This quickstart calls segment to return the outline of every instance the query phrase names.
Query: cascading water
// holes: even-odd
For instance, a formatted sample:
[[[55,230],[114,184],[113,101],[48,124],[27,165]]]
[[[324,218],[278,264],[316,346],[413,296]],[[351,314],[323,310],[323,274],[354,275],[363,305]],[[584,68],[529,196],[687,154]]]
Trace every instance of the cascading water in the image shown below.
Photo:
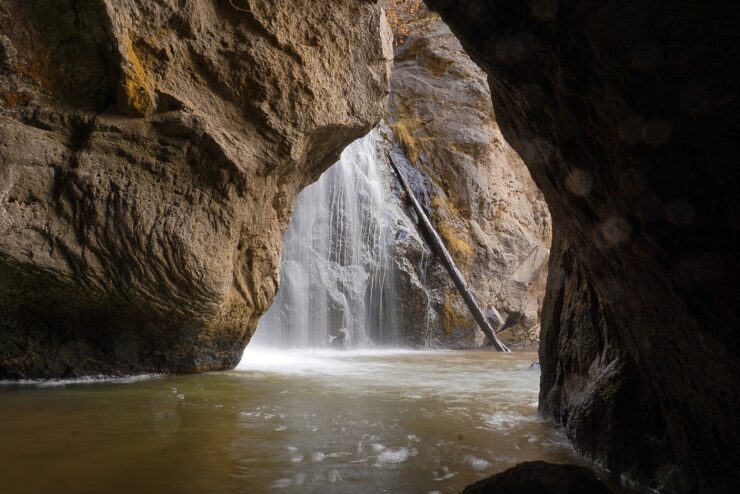
[[[339,162],[322,175],[318,181],[304,190],[298,197],[293,218],[284,238],[284,248],[281,270],[281,287],[272,306],[260,321],[251,345],[306,348],[332,345],[350,348],[373,346],[394,346],[399,344],[399,334],[395,319],[396,282],[394,247],[397,228],[409,221],[389,196],[388,177],[384,170],[379,147],[380,134],[375,131],[351,145],[344,151]]]

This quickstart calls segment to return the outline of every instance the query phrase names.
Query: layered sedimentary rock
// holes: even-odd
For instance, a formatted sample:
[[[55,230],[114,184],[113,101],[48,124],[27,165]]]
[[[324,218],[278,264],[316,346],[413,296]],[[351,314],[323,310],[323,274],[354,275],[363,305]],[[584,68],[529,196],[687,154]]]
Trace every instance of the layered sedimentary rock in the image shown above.
[[[500,336],[515,347],[537,348],[539,313],[544,295],[550,242],[550,217],[544,199],[519,156],[504,139],[497,125],[486,75],[471,59],[443,21],[419,2],[407,1],[389,2],[396,43],[390,102],[390,119],[394,137],[406,155],[405,172],[416,194],[484,308],[496,307],[512,327]],[[408,265],[423,268],[423,279],[417,282],[412,274],[400,280],[406,287],[400,292],[412,294],[414,299],[429,299],[427,303],[401,311],[400,317],[419,322],[418,309],[433,311],[417,339],[437,345],[472,347],[485,341],[447,273],[434,255],[421,260],[410,245],[405,255],[415,259]]]
[[[699,2],[591,2],[427,0],[448,22],[476,61],[488,72],[497,119],[505,137],[521,155],[546,198],[553,218],[554,244],[542,324],[542,362],[541,411],[560,422],[577,448],[610,468],[665,489],[684,492],[733,492],[740,483],[740,430],[737,426],[740,374],[738,261],[740,220],[737,137],[740,133],[740,77],[738,7],[729,3],[708,8]]]
[[[346,145],[370,130],[384,114],[392,55],[390,32],[379,5],[363,0],[267,2],[244,0],[143,1],[7,0],[0,7],[0,377],[49,377],[148,371],[183,372],[229,368],[237,363],[260,315],[269,307],[277,288],[282,235],[297,193],[333,163]]]

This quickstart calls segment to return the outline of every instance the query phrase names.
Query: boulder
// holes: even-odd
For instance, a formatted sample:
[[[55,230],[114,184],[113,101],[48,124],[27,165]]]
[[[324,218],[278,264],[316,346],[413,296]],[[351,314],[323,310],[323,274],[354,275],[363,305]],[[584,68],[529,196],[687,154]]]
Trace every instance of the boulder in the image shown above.
[[[519,464],[503,472],[470,485],[463,490],[461,494],[607,494],[612,493],[603,482],[599,480],[591,470],[577,465],[553,464],[541,461],[533,461]]]
[[[156,2],[141,0],[10,0],[0,3],[0,349],[0,378],[40,378],[145,372],[195,372],[235,367],[262,313],[268,308],[276,292],[283,234],[297,193],[335,162],[344,147],[373,128],[384,115],[392,56],[390,31],[380,6],[368,0],[257,2],[247,0]]]

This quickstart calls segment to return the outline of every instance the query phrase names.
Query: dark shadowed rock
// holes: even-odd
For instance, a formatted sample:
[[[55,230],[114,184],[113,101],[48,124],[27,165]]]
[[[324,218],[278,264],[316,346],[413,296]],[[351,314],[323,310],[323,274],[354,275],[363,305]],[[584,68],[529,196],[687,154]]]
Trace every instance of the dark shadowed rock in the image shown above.
[[[373,128],[384,114],[392,55],[390,32],[379,5],[364,0],[261,2],[239,0],[160,2],[144,0],[8,0],[0,3],[0,378],[59,377],[96,373],[189,372],[233,368],[276,291],[283,234],[297,193],[331,165],[345,146]]]
[[[540,357],[542,372],[540,411],[562,424],[578,450],[657,488],[685,492],[736,492],[740,484],[740,429],[736,415],[740,405],[740,304],[740,194],[738,136],[740,132],[740,52],[732,47],[740,46],[740,6],[735,2],[716,3],[659,1],[601,1],[425,0],[439,11],[489,76],[497,119],[504,135],[523,158],[546,197],[553,219],[553,248],[546,299],[543,310]]]
[[[552,464],[540,461],[522,463],[503,472],[470,485],[463,490],[461,494],[607,494],[612,493],[605,484],[596,477],[592,471],[584,467],[573,465]]]

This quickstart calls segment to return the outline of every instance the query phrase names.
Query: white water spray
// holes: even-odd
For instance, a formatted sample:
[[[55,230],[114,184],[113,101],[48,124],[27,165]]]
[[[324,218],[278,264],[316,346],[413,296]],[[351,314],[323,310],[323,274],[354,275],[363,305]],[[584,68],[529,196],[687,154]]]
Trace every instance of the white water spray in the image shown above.
[[[320,347],[330,345],[352,348],[375,346],[395,346],[399,344],[398,332],[395,321],[395,283],[396,279],[394,257],[395,233],[398,225],[407,221],[401,210],[391,199],[387,182],[390,178],[384,171],[379,149],[379,133],[375,131],[351,145],[344,151],[339,162],[322,175],[318,181],[304,190],[298,197],[293,218],[285,236],[281,270],[281,286],[273,305],[260,321],[251,345],[290,348]]]

